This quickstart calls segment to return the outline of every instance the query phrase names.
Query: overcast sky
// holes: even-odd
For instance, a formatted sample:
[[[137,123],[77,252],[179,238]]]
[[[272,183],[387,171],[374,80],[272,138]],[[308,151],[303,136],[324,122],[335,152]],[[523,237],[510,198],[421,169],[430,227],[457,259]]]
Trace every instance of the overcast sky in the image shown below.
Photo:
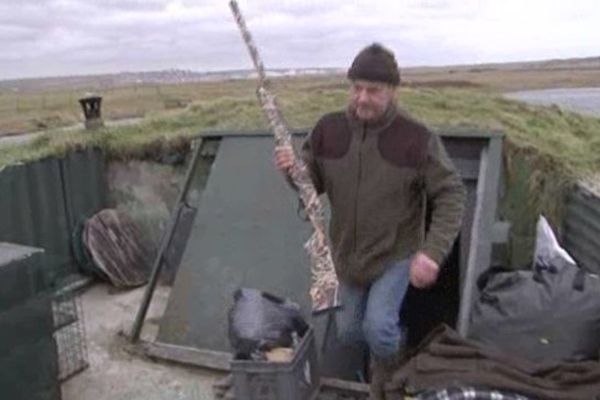
[[[600,3],[595,0],[289,0],[240,0],[239,4],[268,67],[346,67],[359,49],[374,41],[379,41],[394,50],[401,66],[438,65],[595,56],[600,56]],[[27,77],[170,69],[174,68],[207,71],[250,68],[251,64],[231,14],[226,0],[0,0],[0,79]]]

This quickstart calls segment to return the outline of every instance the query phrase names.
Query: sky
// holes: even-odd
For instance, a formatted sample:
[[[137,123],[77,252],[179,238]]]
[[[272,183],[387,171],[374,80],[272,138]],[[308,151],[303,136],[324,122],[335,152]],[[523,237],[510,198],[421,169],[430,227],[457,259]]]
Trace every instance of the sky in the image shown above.
[[[600,3],[594,0],[240,0],[239,5],[258,46],[267,68],[347,67],[356,53],[365,46],[376,41],[393,50],[401,66],[446,65],[600,56]],[[231,14],[227,0],[0,0],[0,79],[175,69],[186,69],[200,72],[252,68],[251,62]]]

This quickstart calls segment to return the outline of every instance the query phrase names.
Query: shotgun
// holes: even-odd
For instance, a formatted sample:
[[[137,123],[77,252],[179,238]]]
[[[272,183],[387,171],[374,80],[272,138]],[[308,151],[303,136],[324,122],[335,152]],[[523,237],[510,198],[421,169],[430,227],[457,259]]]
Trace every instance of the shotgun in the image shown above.
[[[338,284],[330,249],[325,232],[325,221],[323,207],[310,177],[309,171],[301,158],[296,156],[295,161],[288,173],[292,183],[296,186],[307,216],[314,229],[313,233],[304,246],[311,259],[311,281],[310,296],[312,303],[313,313],[323,312],[339,306],[338,293]],[[264,66],[249,30],[235,0],[231,0],[229,4],[258,74],[258,80],[257,97],[275,138],[275,144],[279,147],[287,147],[293,149],[291,135],[278,106],[275,97],[270,91],[270,81],[267,79]]]

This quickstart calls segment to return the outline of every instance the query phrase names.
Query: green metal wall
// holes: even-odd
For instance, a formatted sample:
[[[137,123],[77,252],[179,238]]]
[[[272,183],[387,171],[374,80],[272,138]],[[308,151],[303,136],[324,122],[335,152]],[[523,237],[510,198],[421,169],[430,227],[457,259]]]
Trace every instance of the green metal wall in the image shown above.
[[[0,242],[0,372],[0,398],[15,400],[60,400],[60,387],[58,381],[58,366],[57,349],[53,337],[54,326],[47,268],[45,268],[45,260],[43,250]]]
[[[106,184],[104,176],[105,162],[100,150],[91,150],[73,152],[62,158],[50,158],[26,164],[10,166],[0,171],[0,241],[15,243],[43,248],[46,252],[47,266],[58,275],[71,273],[76,270],[71,248],[71,237],[74,229],[78,223],[94,214],[106,205]]]
[[[0,240],[8,242],[43,248],[47,251],[47,262],[53,266],[66,265],[70,259],[68,223],[65,207],[65,201],[61,181],[60,162],[56,159],[49,159],[28,164],[7,167],[0,174],[0,222]]]

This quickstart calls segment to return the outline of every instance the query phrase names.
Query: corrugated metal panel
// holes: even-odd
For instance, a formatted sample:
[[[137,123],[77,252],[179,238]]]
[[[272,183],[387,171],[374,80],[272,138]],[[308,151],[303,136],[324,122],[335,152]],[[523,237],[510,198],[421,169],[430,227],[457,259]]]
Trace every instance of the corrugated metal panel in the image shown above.
[[[579,187],[570,194],[567,204],[567,211],[565,221],[565,246],[570,253],[576,260],[580,264],[585,268],[596,273],[600,273],[600,198],[582,186],[577,186]]]
[[[58,268],[68,263],[70,258],[68,227],[66,218],[65,203],[61,182],[60,167],[59,161],[55,159],[48,159],[27,164],[9,167],[0,173],[0,233],[0,240],[20,244],[45,248],[47,261],[50,268]]]
[[[89,149],[70,153],[66,158],[62,160],[65,191],[68,207],[71,226],[75,225],[82,222],[96,213],[106,206],[107,202],[107,186],[105,176],[105,160],[100,150]]]
[[[47,266],[58,274],[70,273],[75,271],[71,247],[71,235],[77,222],[92,215],[106,204],[106,184],[104,180],[104,162],[101,152],[93,150],[70,153],[65,159],[50,158],[26,164],[7,167],[0,172],[0,241],[15,243],[43,248],[46,252]]]

